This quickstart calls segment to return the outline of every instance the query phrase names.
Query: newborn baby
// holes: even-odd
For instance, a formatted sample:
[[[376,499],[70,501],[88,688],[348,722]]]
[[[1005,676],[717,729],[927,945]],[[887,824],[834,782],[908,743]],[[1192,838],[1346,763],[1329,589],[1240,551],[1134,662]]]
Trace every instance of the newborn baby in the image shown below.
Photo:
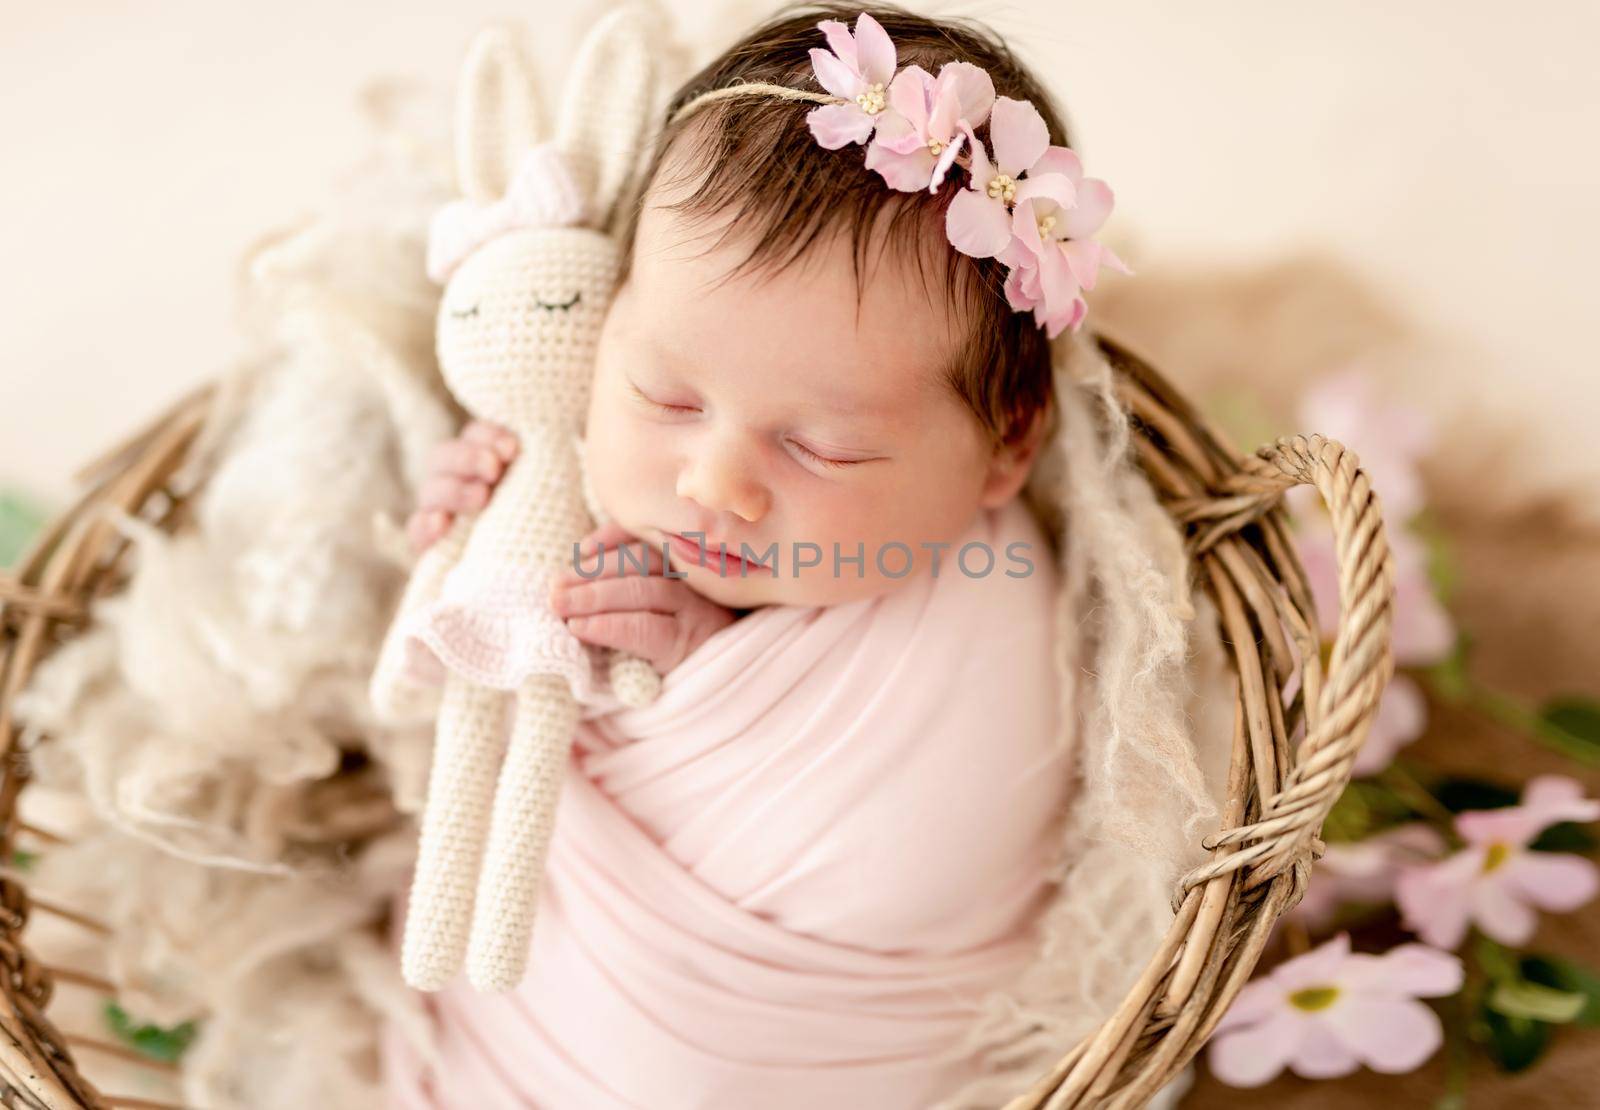
[[[558,813],[526,981],[508,996],[481,996],[463,987],[427,996],[436,1022],[433,1060],[395,1034],[387,1039],[386,1068],[395,1105],[414,1107],[928,1107],[978,1069],[953,1051],[986,992],[1001,987],[1037,949],[1030,929],[1045,901],[1067,786],[1054,668],[1056,554],[1019,496],[1053,420],[1051,333],[1007,302],[998,262],[954,251],[945,224],[950,194],[892,187],[861,165],[862,148],[823,149],[794,102],[728,99],[665,129],[625,242],[623,279],[603,327],[584,439],[590,493],[611,520],[585,539],[551,601],[578,639],[643,656],[665,677],[660,701],[642,709],[587,707]],[[502,428],[476,421],[442,447],[407,531],[418,550],[444,533],[454,514],[481,510],[517,445]],[[1065,137],[1047,96],[998,43],[965,27],[875,8],[904,63],[935,71],[955,57],[986,69],[999,95],[1032,101],[1054,143]],[[820,40],[814,14],[776,18],[691,81],[687,91],[757,80],[804,85]],[[855,28],[867,66],[876,25],[864,16]]]

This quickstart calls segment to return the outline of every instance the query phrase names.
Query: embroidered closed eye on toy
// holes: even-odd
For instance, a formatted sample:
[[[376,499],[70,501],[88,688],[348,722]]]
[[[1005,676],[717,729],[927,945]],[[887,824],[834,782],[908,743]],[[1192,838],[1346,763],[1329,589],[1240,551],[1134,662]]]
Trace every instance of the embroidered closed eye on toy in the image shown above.
[[[619,245],[607,228],[640,160],[655,96],[650,14],[642,8],[615,11],[592,31],[570,75],[553,139],[543,139],[532,71],[509,28],[491,27],[472,41],[458,91],[456,153],[463,198],[442,209],[431,224],[429,275],[445,285],[437,326],[437,354],[445,382],[468,412],[511,428],[522,444],[491,504],[476,517],[464,516],[416,565],[374,671],[370,693],[379,713],[394,721],[438,711],[436,738],[402,952],[404,978],[417,989],[438,990],[466,964],[469,980],[481,990],[508,990],[524,973],[541,876],[580,704],[611,696],[619,706],[644,706],[658,693],[660,679],[644,660],[583,644],[546,605],[547,584],[571,561],[574,544],[604,518],[583,481],[581,448],[597,339],[619,272]],[[600,664],[608,664],[609,692],[600,678]]]

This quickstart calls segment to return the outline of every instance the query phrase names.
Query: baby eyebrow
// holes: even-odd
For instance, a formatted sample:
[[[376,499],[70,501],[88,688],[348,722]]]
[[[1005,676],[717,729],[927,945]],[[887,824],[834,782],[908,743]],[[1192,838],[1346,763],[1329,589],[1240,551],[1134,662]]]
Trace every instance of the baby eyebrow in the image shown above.
[[[883,418],[901,412],[907,407],[907,403],[896,399],[868,399],[844,396],[832,391],[808,390],[804,406],[813,411],[847,419],[859,423]],[[651,341],[658,357],[668,366],[675,377],[692,388],[696,387],[698,360],[677,345],[665,342],[660,336],[654,336]]]
[[[811,407],[834,414],[842,414],[848,416],[879,417],[904,406],[896,402],[843,397],[835,394],[817,393],[808,398]]]

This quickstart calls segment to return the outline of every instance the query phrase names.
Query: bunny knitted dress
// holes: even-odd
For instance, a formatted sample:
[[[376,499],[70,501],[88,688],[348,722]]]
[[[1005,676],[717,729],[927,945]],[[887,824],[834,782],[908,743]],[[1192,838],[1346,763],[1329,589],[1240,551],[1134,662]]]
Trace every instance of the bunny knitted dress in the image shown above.
[[[877,598],[823,608],[778,605],[759,609],[712,636],[667,677],[658,701],[641,709],[589,706],[580,725],[557,817],[526,980],[510,994],[477,994],[461,982],[429,997],[436,1042],[417,1047],[390,1030],[384,1066],[393,1107],[681,1110],[692,1106],[921,1108],[971,1076],[972,1065],[947,1051],[973,1019],[978,998],[1016,973],[1037,947],[1031,926],[1049,893],[1048,875],[1065,803],[1067,756],[1055,748],[1058,718],[1052,644],[1058,573],[1037,523],[1021,501],[980,512],[967,536],[944,551],[938,574],[924,574]]]

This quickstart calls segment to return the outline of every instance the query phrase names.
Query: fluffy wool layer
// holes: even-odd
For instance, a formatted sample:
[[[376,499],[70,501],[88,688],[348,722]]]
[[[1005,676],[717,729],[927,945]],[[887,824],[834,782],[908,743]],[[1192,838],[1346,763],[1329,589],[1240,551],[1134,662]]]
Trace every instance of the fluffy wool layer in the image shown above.
[[[451,193],[447,111],[437,91],[381,82],[363,92],[378,140],[319,214],[253,243],[239,269],[244,351],[222,374],[202,431],[172,487],[195,492],[175,535],[122,513],[108,519],[131,545],[127,587],[94,604],[92,626],[44,660],[16,705],[37,781],[21,800],[27,817],[74,840],[72,848],[46,851],[29,880],[37,891],[108,922],[113,935],[86,948],[72,929],[33,928],[28,936],[49,963],[93,970],[117,984],[120,1003],[137,1020],[166,1024],[199,1018],[199,1036],[182,1061],[179,1092],[158,1091],[159,1077],[136,1067],[109,1074],[99,1053],[83,1063],[104,1091],[213,1107],[370,1106],[379,1103],[376,1036],[382,1014],[421,1027],[419,997],[404,988],[378,928],[411,863],[415,834],[405,816],[420,807],[432,728],[385,729],[367,707],[367,677],[411,561],[400,531],[433,446],[459,426],[461,415],[440,384],[432,348],[438,290],[423,274],[427,218]],[[55,1015],[69,1029],[106,1039],[99,1005],[68,989]]]
[[[134,1016],[158,1022],[200,1018],[200,1037],[181,1064],[182,1099],[212,1108],[376,1105],[375,1037],[382,1014],[423,1030],[417,996],[403,990],[375,929],[408,864],[430,735],[378,727],[365,707],[366,679],[409,561],[398,533],[432,444],[456,428],[460,415],[440,388],[431,348],[437,292],[422,275],[426,218],[449,193],[448,109],[442,99],[383,84],[366,92],[381,141],[322,214],[254,245],[244,261],[247,353],[227,375],[184,477],[200,485],[192,523],[171,537],[139,519],[114,520],[136,549],[127,590],[96,604],[94,626],[44,662],[18,706],[45,790],[24,799],[68,824],[78,846],[47,858],[35,880],[63,903],[96,909],[115,930],[99,961]],[[988,1073],[939,1108],[995,1107],[1019,1092],[1115,1008],[1170,924],[1172,883],[1203,856],[1199,840],[1216,827],[1231,720],[1230,692],[1208,602],[1191,591],[1180,535],[1131,461],[1128,418],[1114,396],[1111,367],[1083,337],[1058,341],[1059,426],[1025,493],[1062,559],[1058,649],[1065,746],[1073,752],[1074,803],[1065,817],[1057,895],[1040,922],[1040,955],[1008,989],[992,994],[959,1051],[981,1053]]]
[[[1113,369],[1089,337],[1067,336],[1058,341],[1055,381],[1060,420],[1024,494],[1057,544],[1064,589],[1057,608],[1057,662],[1064,727],[1059,742],[1073,754],[1074,795],[1067,813],[1055,894],[1040,922],[1040,953],[1010,986],[993,993],[958,1051],[981,1053],[986,1073],[939,1104],[934,1110],[965,1110],[1002,1105],[1031,1086],[1058,1058],[1115,1011],[1173,921],[1171,897],[1181,873],[1205,859],[1200,839],[1217,828],[1225,791],[1232,718],[1232,689],[1211,602],[1193,587],[1180,532],[1132,461],[1129,417],[1115,395]]]

